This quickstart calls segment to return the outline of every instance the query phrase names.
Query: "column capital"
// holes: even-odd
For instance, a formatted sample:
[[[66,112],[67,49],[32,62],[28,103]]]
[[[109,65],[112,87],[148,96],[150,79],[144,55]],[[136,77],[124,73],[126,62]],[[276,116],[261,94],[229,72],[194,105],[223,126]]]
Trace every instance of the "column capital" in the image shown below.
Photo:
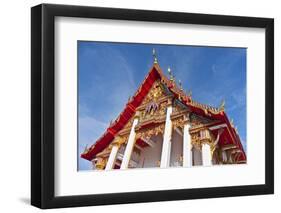
[[[172,97],[169,97],[167,100],[167,107],[172,106],[173,102]]]
[[[97,165],[95,165],[97,170],[103,170],[105,168],[107,161],[106,159],[102,158],[98,158],[96,164]]]
[[[134,114],[134,119],[139,119],[141,114],[139,111],[136,111],[135,116]]]
[[[111,150],[113,146],[117,146],[119,148],[122,144],[122,142],[120,141],[113,141],[110,145]]]
[[[119,148],[120,147],[122,143],[121,138],[120,136],[116,136],[113,140],[109,146],[109,147],[111,150],[113,146],[117,146]]]
[[[188,124],[192,123],[191,122],[190,118],[189,113],[186,114],[182,117],[184,117],[183,122],[184,120],[184,125]]]

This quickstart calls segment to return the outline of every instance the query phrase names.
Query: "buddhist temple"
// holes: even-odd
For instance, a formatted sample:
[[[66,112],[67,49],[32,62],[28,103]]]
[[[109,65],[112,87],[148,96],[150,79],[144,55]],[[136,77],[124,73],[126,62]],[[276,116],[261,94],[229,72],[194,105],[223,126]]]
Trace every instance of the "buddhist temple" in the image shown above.
[[[157,167],[161,168],[176,167],[210,166],[214,165],[231,164],[239,164],[246,163],[246,155],[243,149],[237,130],[233,124],[228,118],[225,111],[225,104],[223,100],[219,107],[215,107],[200,103],[193,100],[191,92],[186,93],[183,89],[180,81],[177,83],[173,74],[172,70],[168,67],[168,75],[165,76],[158,62],[155,50],[153,50],[153,63],[151,68],[138,89],[133,96],[129,98],[123,110],[115,120],[111,122],[102,136],[92,145],[86,148],[81,157],[92,162],[94,170],[100,170],[125,169],[138,168],[150,168]]]

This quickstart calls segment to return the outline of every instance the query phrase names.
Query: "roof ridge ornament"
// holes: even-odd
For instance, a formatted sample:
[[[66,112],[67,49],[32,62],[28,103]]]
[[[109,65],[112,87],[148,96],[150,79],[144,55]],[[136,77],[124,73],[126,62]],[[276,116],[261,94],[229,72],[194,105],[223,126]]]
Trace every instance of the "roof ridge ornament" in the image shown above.
[[[89,151],[88,144],[86,144],[84,148],[84,152],[82,153],[87,153]]]
[[[175,76],[174,76],[170,67],[169,65],[168,69],[168,73],[170,77],[170,81],[174,82],[175,78]]]
[[[180,79],[178,81],[179,83],[180,91],[183,91],[182,83]]]
[[[154,64],[158,64],[158,62],[155,48],[154,47],[152,51],[154,62]]]
[[[222,100],[221,104],[219,108],[220,111],[224,111],[225,109],[225,100]]]

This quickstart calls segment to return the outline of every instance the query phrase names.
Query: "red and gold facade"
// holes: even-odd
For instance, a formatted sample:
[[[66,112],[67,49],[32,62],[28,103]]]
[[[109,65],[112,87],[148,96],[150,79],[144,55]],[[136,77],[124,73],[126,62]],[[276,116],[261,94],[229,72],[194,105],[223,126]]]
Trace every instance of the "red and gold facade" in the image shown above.
[[[176,84],[172,75],[168,79],[163,73],[155,57],[154,63],[148,74],[135,94],[127,103],[125,108],[114,122],[112,122],[103,135],[97,140],[95,144],[85,150],[81,155],[82,158],[92,161],[95,169],[102,170],[136,168],[159,167],[163,168],[177,166],[189,167],[194,166],[208,166],[218,164],[238,164],[246,162],[246,156],[241,143],[237,130],[228,119],[224,109],[224,102],[218,108],[198,103],[192,99],[191,93],[186,94],[181,87]]]

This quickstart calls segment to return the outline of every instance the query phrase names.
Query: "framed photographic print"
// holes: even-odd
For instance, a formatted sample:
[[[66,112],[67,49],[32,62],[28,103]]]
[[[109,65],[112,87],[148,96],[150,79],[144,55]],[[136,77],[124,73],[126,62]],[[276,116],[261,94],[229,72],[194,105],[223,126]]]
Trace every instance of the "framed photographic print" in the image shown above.
[[[122,9],[42,4],[31,8],[32,65],[31,69],[32,107],[31,204],[41,208],[50,208],[160,201],[249,195],[270,194],[274,191],[274,20],[269,18],[261,18]]]

